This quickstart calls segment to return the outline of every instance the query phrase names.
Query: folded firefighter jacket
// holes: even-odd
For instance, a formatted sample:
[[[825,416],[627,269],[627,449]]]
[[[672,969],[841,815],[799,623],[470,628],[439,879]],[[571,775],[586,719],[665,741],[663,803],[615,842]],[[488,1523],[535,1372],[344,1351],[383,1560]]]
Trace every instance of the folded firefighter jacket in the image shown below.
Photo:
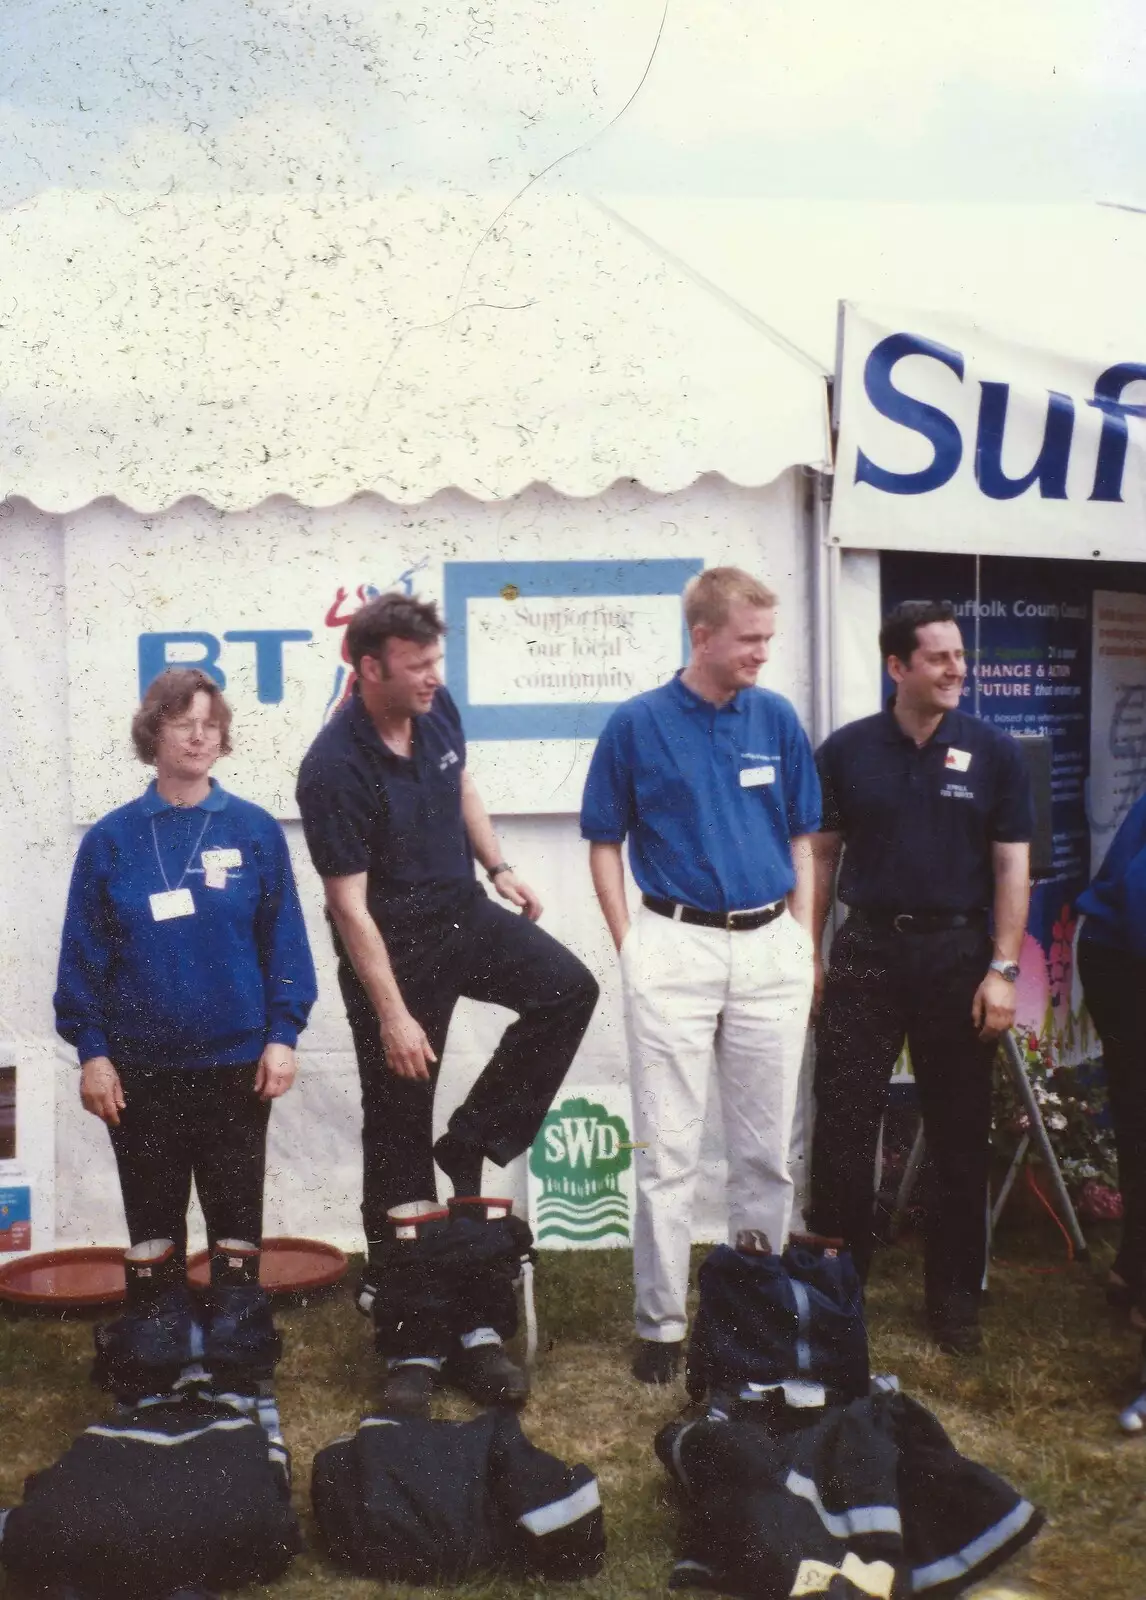
[[[533,1445],[525,1436],[514,1413],[500,1409],[464,1423],[367,1417],[353,1435],[337,1440],[316,1454],[312,1477],[313,1505],[321,1533],[332,1555],[360,1576],[394,1582],[456,1582],[496,1568],[558,1580],[582,1579],[598,1571],[603,1559],[606,1535],[596,1479],[584,1465],[570,1467]]]
[[[922,1406],[901,1394],[883,1394],[828,1408],[810,1423],[806,1412],[766,1422],[719,1416],[670,1424],[657,1435],[656,1452],[682,1489],[687,1506],[685,1535],[671,1587],[698,1587],[759,1600],[821,1595],[836,1600],[898,1600],[911,1595],[946,1600],[999,1565],[1036,1534],[1045,1518],[996,1474],[958,1454],[938,1421]]]
[[[214,1589],[269,1582],[283,1573],[301,1546],[300,1530],[290,1504],[289,1466],[272,1405],[238,1397],[228,1401],[191,1394],[146,1402],[86,1429],[58,1462],[27,1479],[24,1501],[10,1511],[4,1523],[0,1561],[9,1573],[35,1589],[64,1589],[90,1600],[153,1600],[192,1588]]]

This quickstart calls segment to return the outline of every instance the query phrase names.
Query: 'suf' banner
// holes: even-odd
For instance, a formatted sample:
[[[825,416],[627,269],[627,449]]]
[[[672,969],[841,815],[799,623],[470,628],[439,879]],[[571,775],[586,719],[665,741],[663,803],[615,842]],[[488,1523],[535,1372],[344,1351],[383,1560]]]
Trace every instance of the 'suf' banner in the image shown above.
[[[849,547],[1138,560],[1146,555],[1146,326],[1127,328],[1127,349],[1076,356],[1019,345],[968,322],[931,313],[877,311],[843,303],[835,400],[839,433],[830,532],[831,541]]]

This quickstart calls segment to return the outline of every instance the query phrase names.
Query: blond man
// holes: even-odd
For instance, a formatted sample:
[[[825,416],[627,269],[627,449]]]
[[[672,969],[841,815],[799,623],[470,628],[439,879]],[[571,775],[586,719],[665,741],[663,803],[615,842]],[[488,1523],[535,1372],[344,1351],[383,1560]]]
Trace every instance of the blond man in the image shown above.
[[[580,812],[596,894],[620,957],[633,1103],[637,1197],[634,1234],[635,1313],[639,1346],[632,1373],[646,1383],[669,1383],[677,1374],[685,1334],[691,1215],[706,1104],[713,1074],[720,1087],[728,1168],[729,1232],[758,1228],[781,1250],[789,1228],[794,1194],[788,1158],[813,980],[811,835],[820,827],[820,792],[812,751],[791,703],[755,684],[775,632],[776,595],[762,583],[737,568],[717,567],[699,574],[683,592],[691,658],[670,682],[618,706],[597,743]],[[630,918],[622,848],[624,840],[642,904]]]

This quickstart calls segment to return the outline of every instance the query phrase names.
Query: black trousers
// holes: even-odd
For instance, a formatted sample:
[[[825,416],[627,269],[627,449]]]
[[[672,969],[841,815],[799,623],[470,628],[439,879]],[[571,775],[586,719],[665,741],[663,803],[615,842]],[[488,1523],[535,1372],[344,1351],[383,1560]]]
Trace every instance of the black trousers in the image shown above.
[[[835,939],[816,1030],[815,1121],[812,1160],[812,1211],[815,1230],[846,1238],[862,1277],[867,1275],[871,1260],[875,1161],[879,1129],[888,1100],[890,1072],[906,1037],[910,1051],[927,1147],[936,1180],[925,1236],[925,1293],[931,1313],[975,1310],[986,1261],[992,1066],[997,1046],[979,1041],[971,1019],[972,999],[988,968],[993,947],[984,925],[917,934],[882,931],[849,919]]]
[[[428,1081],[400,1078],[388,1070],[380,1043],[378,1019],[356,974],[344,956],[339,962],[339,980],[354,1040],[362,1088],[364,1179],[363,1217],[367,1241],[381,1239],[389,1206],[436,1195],[432,1148],[432,1106],[438,1070],[454,1008],[461,996],[504,1006],[519,1014],[503,1035],[491,1059],[449,1121],[451,1139],[502,1166],[530,1146],[566,1074],[590,1020],[599,992],[596,980],[580,960],[536,924],[491,902],[475,885],[475,893],[456,914],[404,942],[388,939],[388,950],[405,1004],[424,1030],[437,1058]]]
[[[1123,1223],[1120,1247],[1112,1267],[1133,1288],[1142,1307],[1146,1310],[1146,960],[1084,936],[1078,944],[1078,970],[1086,1004],[1102,1043],[1104,1068],[1117,1150],[1119,1184],[1123,1201]]]
[[[210,1246],[219,1238],[239,1238],[261,1245],[266,1136],[270,1105],[254,1092],[257,1062],[240,1066],[192,1069],[118,1067],[126,1102],[118,1127],[108,1127],[117,1163],[130,1243],[169,1237],[184,1254],[187,1236],[186,1213],[194,1180],[204,1216]]]

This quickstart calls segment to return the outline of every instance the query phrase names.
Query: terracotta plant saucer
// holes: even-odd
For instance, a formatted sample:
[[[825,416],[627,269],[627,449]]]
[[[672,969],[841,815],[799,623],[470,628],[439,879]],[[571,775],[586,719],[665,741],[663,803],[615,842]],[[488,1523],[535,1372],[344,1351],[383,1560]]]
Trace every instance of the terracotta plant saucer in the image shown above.
[[[122,1247],[81,1247],[23,1256],[0,1267],[0,1300],[21,1306],[53,1308],[62,1310],[115,1305],[123,1300],[125,1289]]]
[[[122,1247],[79,1247],[23,1256],[0,1267],[0,1302],[31,1308],[65,1310],[112,1306],[122,1303],[125,1291]],[[339,1249],[324,1242],[290,1237],[263,1240],[260,1281],[269,1294],[296,1294],[329,1288],[339,1282],[347,1269],[347,1258]],[[205,1286],[209,1278],[209,1257],[204,1250],[188,1259],[188,1277],[192,1284]]]

